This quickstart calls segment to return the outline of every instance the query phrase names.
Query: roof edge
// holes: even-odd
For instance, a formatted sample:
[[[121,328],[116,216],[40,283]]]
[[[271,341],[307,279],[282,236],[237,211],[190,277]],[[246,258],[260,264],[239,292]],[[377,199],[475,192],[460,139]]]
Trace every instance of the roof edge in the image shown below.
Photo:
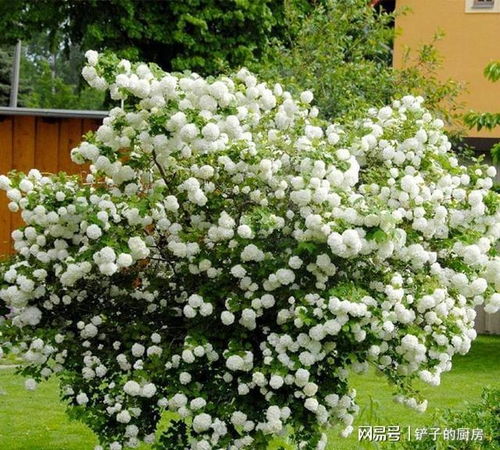
[[[85,110],[50,109],[27,108],[19,107],[6,107],[0,106],[0,116],[6,116],[10,115],[15,116],[21,115],[26,116],[53,117],[54,118],[93,118],[98,119],[107,117],[110,113],[107,111]]]

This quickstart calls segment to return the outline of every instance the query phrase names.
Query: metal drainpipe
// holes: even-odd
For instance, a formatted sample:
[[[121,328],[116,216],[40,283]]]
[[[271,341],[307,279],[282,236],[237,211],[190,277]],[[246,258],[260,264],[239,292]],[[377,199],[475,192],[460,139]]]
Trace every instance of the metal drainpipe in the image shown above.
[[[10,98],[9,107],[17,107],[18,98],[19,82],[20,69],[21,51],[21,41],[19,40],[16,45],[14,53],[13,62],[11,82]]]

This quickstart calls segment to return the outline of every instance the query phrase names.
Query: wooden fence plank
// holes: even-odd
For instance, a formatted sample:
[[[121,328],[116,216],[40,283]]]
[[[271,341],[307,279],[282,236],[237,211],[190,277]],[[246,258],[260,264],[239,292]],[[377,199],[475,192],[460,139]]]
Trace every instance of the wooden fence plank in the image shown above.
[[[35,145],[37,134],[35,117],[31,116],[14,116],[13,141],[13,159],[12,163],[13,169],[19,170],[27,173],[30,170],[35,167]],[[11,223],[12,230],[16,229],[24,225],[24,222],[21,217],[20,213],[12,214]]]
[[[35,167],[41,171],[41,172],[56,173],[58,169],[59,128],[60,124],[60,119],[38,117],[36,123],[35,159]]]
[[[82,122],[83,135],[89,131],[93,131],[97,130],[102,123],[102,119],[90,119],[84,118]]]
[[[13,134],[13,119],[9,117],[7,118],[0,118],[0,174],[3,175],[7,174],[12,168],[12,156]],[[3,190],[0,194],[0,257],[3,255],[7,255],[11,250],[11,220],[12,214],[8,209],[8,200]]]
[[[35,167],[35,152],[36,130],[36,124],[35,117],[29,116],[18,116],[14,118],[13,158],[13,168],[22,171],[26,172]]]
[[[82,132],[82,119],[78,118],[70,118],[68,119],[61,119],[59,139],[58,162],[58,171],[62,171],[68,173],[78,173],[82,167],[72,162],[70,155],[70,151],[74,148],[81,142]]]

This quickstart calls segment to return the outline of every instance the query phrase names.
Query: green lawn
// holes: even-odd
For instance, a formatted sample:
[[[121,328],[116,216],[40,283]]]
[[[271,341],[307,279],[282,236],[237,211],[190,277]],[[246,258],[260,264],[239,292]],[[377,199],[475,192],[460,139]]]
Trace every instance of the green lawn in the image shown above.
[[[373,373],[353,377],[353,386],[358,390],[358,399],[363,411],[370,403],[375,404],[375,408],[367,408],[356,421],[354,434],[347,439],[339,438],[336,431],[332,430],[328,449],[350,450],[360,448],[360,444],[357,440],[357,425],[369,425],[432,426],[432,414],[436,408],[459,407],[463,406],[465,401],[477,401],[484,386],[500,387],[500,366],[499,362],[500,336],[481,336],[474,343],[471,351],[466,357],[456,357],[454,367],[451,372],[443,376],[441,385],[435,389],[422,384],[422,391],[429,400],[429,408],[425,414],[420,414],[392,402],[391,389],[385,381]],[[57,382],[53,380],[43,384],[34,392],[24,390],[23,379],[15,374],[13,369],[0,369],[0,450],[75,450],[92,449],[97,442],[89,429],[79,423],[69,421],[65,415],[63,405],[57,400]],[[2,361],[11,364],[16,360]]]

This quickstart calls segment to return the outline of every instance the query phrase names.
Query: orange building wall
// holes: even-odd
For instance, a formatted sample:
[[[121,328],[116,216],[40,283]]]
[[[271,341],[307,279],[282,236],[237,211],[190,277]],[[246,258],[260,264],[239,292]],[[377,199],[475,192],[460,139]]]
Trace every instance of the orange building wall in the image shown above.
[[[411,8],[410,12],[397,18],[396,27],[399,33],[395,40],[394,53],[394,63],[396,67],[401,66],[404,53],[407,48],[413,49],[431,41],[434,34],[441,29],[446,35],[436,45],[444,61],[440,74],[444,78],[450,78],[467,83],[468,92],[463,93],[461,99],[465,104],[465,111],[472,109],[483,112],[500,112],[500,82],[493,83],[484,78],[483,69],[489,62],[500,59],[500,12],[480,12],[466,13],[466,6],[472,0],[396,0],[397,11],[407,7]],[[480,137],[500,137],[500,127],[492,131],[471,131],[469,136]]]

